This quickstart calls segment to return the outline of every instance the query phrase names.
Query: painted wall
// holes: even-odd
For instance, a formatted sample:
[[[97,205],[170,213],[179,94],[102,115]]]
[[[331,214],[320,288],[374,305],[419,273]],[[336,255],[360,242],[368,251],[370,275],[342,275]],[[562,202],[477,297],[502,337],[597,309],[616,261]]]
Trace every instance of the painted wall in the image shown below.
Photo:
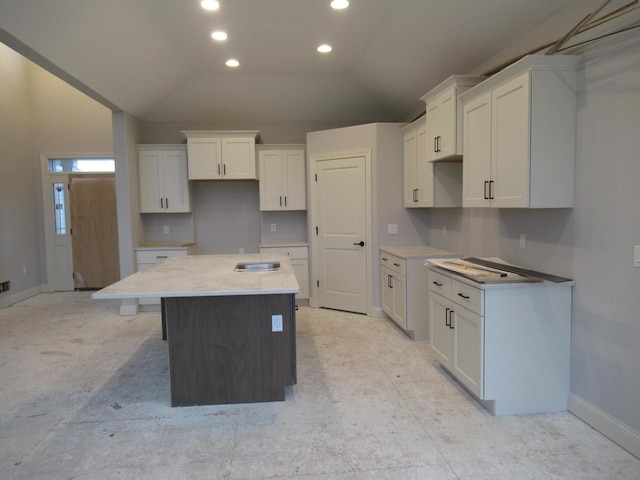
[[[633,247],[640,244],[640,190],[637,184],[640,177],[640,134],[640,37],[637,30],[592,43],[569,51],[584,57],[578,73],[577,146],[575,208],[537,211],[476,209],[434,210],[428,215],[429,243],[436,247],[457,249],[470,256],[495,255],[520,265],[576,279],[572,333],[572,393],[636,431],[640,431],[640,368],[640,268],[633,267]],[[509,47],[478,67],[475,71],[453,73],[478,73],[534,46],[561,35],[601,1],[582,1],[574,3],[524,37],[509,43]],[[527,234],[526,248],[518,248],[520,233]],[[639,21],[636,15],[618,23],[623,24]],[[447,236],[443,235],[442,226],[447,226]]]
[[[96,102],[2,44],[0,44],[0,165],[0,221],[3,226],[0,230],[0,281],[11,280],[12,290],[0,295],[0,303],[3,299],[18,300],[23,296],[38,291],[46,280],[46,266],[44,248],[40,155],[48,153],[66,154],[112,153],[111,111]]]

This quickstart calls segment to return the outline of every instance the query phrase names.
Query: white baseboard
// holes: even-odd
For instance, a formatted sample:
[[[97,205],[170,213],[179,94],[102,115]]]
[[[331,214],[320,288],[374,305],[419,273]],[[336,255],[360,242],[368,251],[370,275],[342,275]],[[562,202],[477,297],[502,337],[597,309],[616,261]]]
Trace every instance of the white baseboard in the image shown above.
[[[568,403],[568,410],[579,418],[635,456],[640,458],[640,432],[636,431],[585,400],[579,396],[574,394],[569,394]]]
[[[36,295],[44,291],[42,284],[38,286],[28,289],[0,299],[0,308],[4,308]]]
[[[386,314],[384,312],[381,307],[372,307],[368,315],[369,316],[375,318],[385,318]]]

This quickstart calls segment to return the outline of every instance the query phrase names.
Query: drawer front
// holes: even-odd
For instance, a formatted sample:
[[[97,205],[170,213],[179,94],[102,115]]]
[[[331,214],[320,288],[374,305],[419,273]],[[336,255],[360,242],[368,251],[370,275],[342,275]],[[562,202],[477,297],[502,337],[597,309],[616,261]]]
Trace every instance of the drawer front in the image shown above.
[[[451,300],[455,303],[462,306],[475,313],[481,316],[484,316],[483,301],[483,292],[482,290],[463,283],[456,280],[452,280],[451,291]]]
[[[430,269],[429,272],[429,286],[430,290],[434,291],[450,300],[451,294],[451,285],[453,280],[449,277]]]
[[[137,250],[136,255],[137,263],[142,264],[149,263],[153,264],[172,256],[182,256],[187,255],[187,249],[171,249],[169,250]]]
[[[386,252],[380,251],[380,260],[381,266],[386,267],[403,276],[406,276],[406,260],[393,255]]]
[[[266,253],[283,254],[288,255],[290,259],[308,259],[308,247],[304,246],[294,246],[290,247],[260,247],[260,253]]]

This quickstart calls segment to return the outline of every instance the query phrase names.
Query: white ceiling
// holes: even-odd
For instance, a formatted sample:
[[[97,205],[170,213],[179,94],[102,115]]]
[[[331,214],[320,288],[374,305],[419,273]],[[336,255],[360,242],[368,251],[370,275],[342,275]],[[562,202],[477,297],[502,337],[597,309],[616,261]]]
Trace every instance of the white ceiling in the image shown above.
[[[114,109],[124,110],[143,120],[170,121],[255,121],[274,122],[297,121],[343,121],[352,122],[399,121],[416,114],[425,106],[418,98],[451,74],[466,74],[510,42],[573,0],[352,0],[349,9],[334,12],[329,6],[330,0],[221,0],[221,10],[206,13],[195,0],[0,0],[0,40]],[[223,45],[210,39],[211,31],[221,28],[228,32],[229,38]],[[316,52],[316,47],[324,41],[333,45],[334,51],[326,56]],[[242,63],[233,71],[223,64],[231,55]]]

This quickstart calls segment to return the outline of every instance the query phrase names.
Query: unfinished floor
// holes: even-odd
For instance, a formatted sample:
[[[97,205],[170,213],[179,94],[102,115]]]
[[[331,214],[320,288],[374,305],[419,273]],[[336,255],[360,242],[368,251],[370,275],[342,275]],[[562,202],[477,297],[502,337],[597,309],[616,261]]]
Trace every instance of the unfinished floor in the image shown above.
[[[168,358],[158,313],[143,313],[133,317],[120,317],[118,302],[91,300],[87,292],[40,294],[0,312],[0,479],[255,479],[276,478],[299,479],[640,479],[640,461],[569,413],[494,418],[477,403],[432,360],[425,342],[412,342],[386,320],[319,309],[301,308],[298,314],[298,384],[288,391],[286,402],[258,404],[169,408]]]

